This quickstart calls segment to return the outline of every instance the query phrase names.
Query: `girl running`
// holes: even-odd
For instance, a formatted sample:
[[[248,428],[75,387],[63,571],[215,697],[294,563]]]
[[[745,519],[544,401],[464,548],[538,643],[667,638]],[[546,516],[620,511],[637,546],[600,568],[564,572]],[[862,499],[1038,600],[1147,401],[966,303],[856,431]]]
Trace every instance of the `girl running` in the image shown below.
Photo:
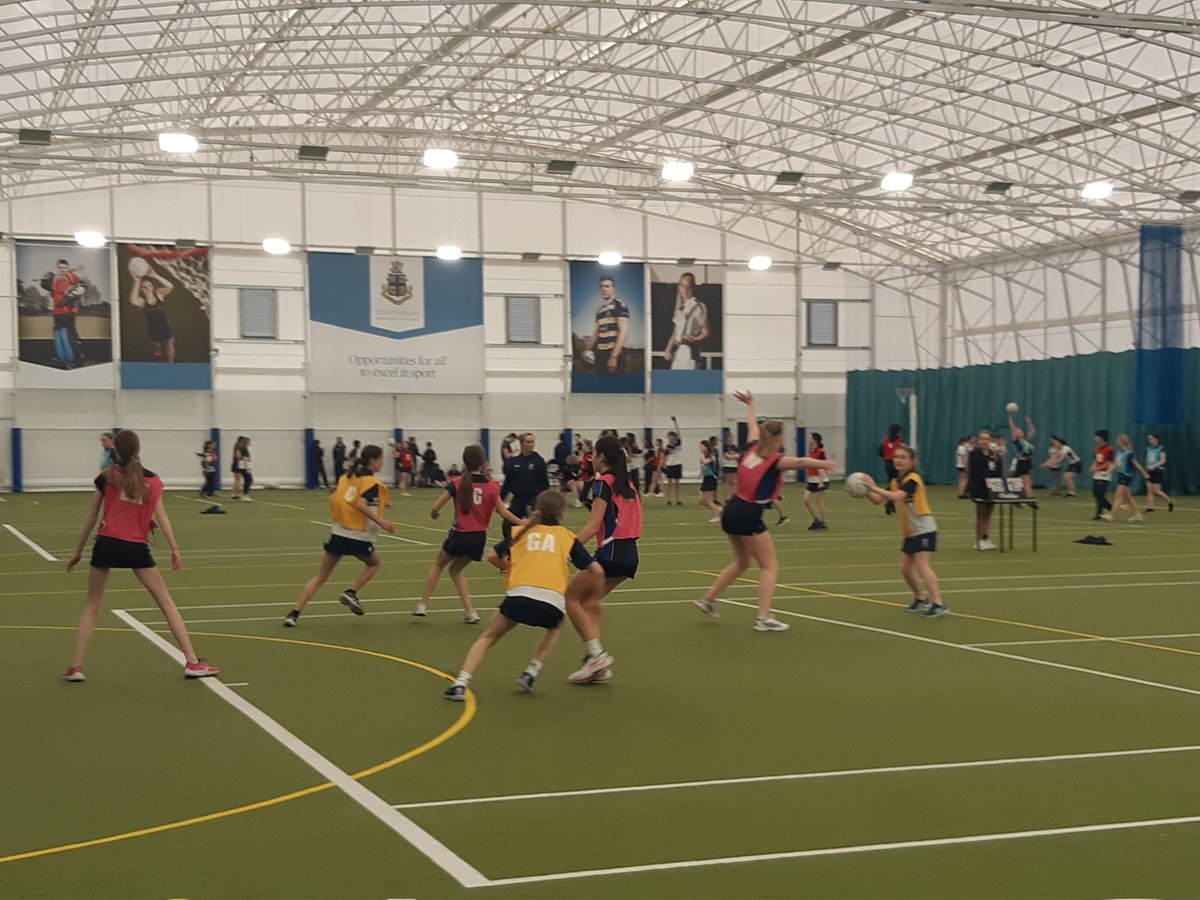
[[[868,478],[868,499],[877,505],[890,501],[898,505],[898,522],[903,539],[901,547],[901,573],[914,598],[906,610],[918,613],[927,618],[935,618],[946,614],[948,610],[941,597],[938,579],[930,564],[931,554],[937,550],[936,522],[932,515],[924,482],[916,470],[916,455],[914,450],[905,444],[895,448],[893,459],[897,474],[885,490]]]
[[[382,512],[390,505],[388,488],[377,476],[384,464],[383,449],[376,445],[368,445],[362,452],[356,469],[340,476],[336,487],[329,495],[332,523],[331,537],[324,545],[324,555],[318,571],[305,586],[295,607],[288,613],[283,622],[284,627],[295,627],[305,607],[328,580],[337,566],[346,555],[361,560],[365,568],[348,588],[339,597],[339,601],[358,617],[365,614],[357,593],[378,574],[381,564],[374,545],[379,528],[392,534],[395,524],[382,518]]]
[[[1166,450],[1157,434],[1151,433],[1147,435],[1146,465],[1143,471],[1146,477],[1146,487],[1147,491],[1146,508],[1146,513],[1155,512],[1154,499],[1156,495],[1162,497],[1166,500],[1169,512],[1173,512],[1174,502],[1163,487],[1167,458]]]
[[[204,443],[202,450],[199,454],[201,462],[201,467],[204,483],[201,489],[201,496],[205,498],[215,498],[217,487],[218,456],[215,441],[209,440]]]
[[[1121,433],[1117,438],[1116,464],[1115,473],[1117,477],[1117,486],[1112,505],[1113,509],[1120,510],[1127,501],[1132,511],[1129,522],[1139,522],[1143,520],[1132,494],[1132,484],[1135,468],[1141,472],[1148,482],[1148,475],[1137,460],[1129,436]]]
[[[739,462],[737,494],[725,507],[722,518],[722,529],[728,535],[735,559],[725,568],[714,585],[693,604],[702,612],[714,618],[720,617],[715,602],[727,587],[744,573],[754,561],[759,567],[758,608],[754,631],[781,633],[790,627],[771,616],[771,603],[778,573],[778,563],[773,542],[763,520],[764,508],[772,503],[781,490],[783,473],[807,468],[830,470],[834,468],[833,460],[804,457],[783,456],[783,423],[778,420],[768,420],[759,425],[751,392],[735,392],[734,397],[746,405],[749,447]]]
[[[150,553],[149,536],[156,524],[162,531],[170,548],[172,572],[182,569],[178,545],[162,501],[163,482],[158,475],[143,468],[140,458],[140,441],[135,431],[123,430],[113,438],[114,464],[101,472],[94,481],[96,490],[77,548],[67,564],[68,574],[81,562],[85,543],[100,519],[100,527],[92,550],[87,598],[77,631],[74,656],[63,678],[70,683],[86,681],[83,666],[85,652],[100,612],[107,580],[113,567],[131,569],[162,611],[169,628],[185,657],[185,678],[215,677],[220,670],[196,656],[183,620]]]
[[[1098,429],[1094,436],[1095,450],[1090,472],[1092,476],[1092,487],[1096,508],[1093,520],[1113,521],[1113,505],[1107,498],[1107,492],[1116,465],[1115,452],[1108,442],[1109,432],[1104,429]]]
[[[482,560],[490,520],[494,511],[498,511],[502,518],[517,526],[523,526],[525,522],[513,514],[500,499],[500,485],[484,473],[486,459],[483,446],[472,443],[463,449],[464,474],[448,481],[444,492],[433,505],[430,515],[434,519],[439,518],[441,509],[453,498],[455,514],[454,522],[430,569],[421,598],[411,614],[425,618],[429,601],[444,570],[449,566],[449,575],[463,605],[463,622],[476,625],[481,620],[472,605],[468,587],[462,572],[470,562]]]
[[[721,513],[720,508],[715,501],[718,484],[719,463],[717,457],[717,450],[710,441],[701,441],[700,467],[702,482],[699,493],[700,504],[708,509],[714,514],[709,523],[716,523],[720,521]]]
[[[537,496],[534,511],[527,526],[515,534],[511,548],[511,558],[506,562],[496,560],[494,553],[489,553],[489,560],[506,571],[505,597],[483,634],[472,645],[457,677],[444,693],[447,700],[462,702],[471,679],[492,647],[506,634],[520,624],[545,629],[532,659],[516,681],[522,692],[530,691],[545,662],[558,640],[566,602],[564,597],[569,577],[568,561],[598,579],[604,572],[569,530],[562,525],[565,502],[563,495],[546,489]]]
[[[807,468],[805,472],[806,487],[805,498],[805,506],[814,520],[808,530],[827,530],[825,499],[824,495],[828,488],[828,477],[822,470],[815,468]],[[808,439],[808,455],[815,459],[826,459],[826,454],[821,433],[813,432]]]
[[[566,592],[566,612],[585,646],[587,655],[581,668],[568,677],[573,684],[602,683],[612,679],[612,658],[600,644],[600,629],[603,617],[602,601],[621,583],[636,576],[639,560],[637,541],[641,535],[642,507],[636,484],[629,478],[624,455],[616,438],[603,436],[596,444],[595,463],[597,475],[593,485],[589,520],[577,538],[584,546],[592,537],[596,538],[597,551],[595,558],[602,570],[602,578],[595,577],[590,571],[576,573]]]

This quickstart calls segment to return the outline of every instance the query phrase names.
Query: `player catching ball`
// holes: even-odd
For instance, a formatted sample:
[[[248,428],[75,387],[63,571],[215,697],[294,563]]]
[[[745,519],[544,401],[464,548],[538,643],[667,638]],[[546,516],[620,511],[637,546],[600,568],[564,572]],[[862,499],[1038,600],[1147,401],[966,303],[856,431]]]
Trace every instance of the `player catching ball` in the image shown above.
[[[939,617],[949,612],[941,597],[938,579],[930,564],[931,555],[937,548],[937,528],[928,499],[925,483],[916,470],[916,453],[910,446],[902,445],[896,448],[893,458],[897,473],[886,489],[880,487],[868,476],[864,476],[870,502],[879,505],[889,501],[898,505],[898,522],[903,539],[901,547],[901,574],[913,594],[913,599],[907,610],[931,618]]]
[[[785,631],[790,627],[771,616],[771,604],[778,574],[778,563],[772,539],[763,520],[763,511],[780,495],[784,472],[803,469],[830,470],[834,468],[833,460],[783,456],[783,423],[777,419],[758,422],[753,398],[750,392],[735,392],[734,397],[747,406],[747,424],[749,447],[739,461],[737,493],[725,506],[722,516],[722,530],[728,535],[735,559],[725,568],[713,586],[694,603],[697,609],[714,618],[720,617],[715,602],[727,587],[744,573],[754,561],[759,567],[758,610],[753,629],[760,632]]]

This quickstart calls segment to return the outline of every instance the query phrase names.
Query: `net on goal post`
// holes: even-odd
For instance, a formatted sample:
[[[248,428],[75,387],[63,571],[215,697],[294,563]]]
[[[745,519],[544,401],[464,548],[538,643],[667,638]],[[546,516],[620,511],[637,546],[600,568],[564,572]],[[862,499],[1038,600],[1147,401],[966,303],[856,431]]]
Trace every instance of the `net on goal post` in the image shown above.
[[[907,442],[914,450],[918,450],[918,399],[915,387],[903,387],[895,389],[895,393],[900,403],[908,408],[908,425]]]
[[[211,321],[211,282],[209,256],[210,247],[183,248],[139,245],[130,243],[127,247],[131,256],[153,261],[166,272],[198,301]]]

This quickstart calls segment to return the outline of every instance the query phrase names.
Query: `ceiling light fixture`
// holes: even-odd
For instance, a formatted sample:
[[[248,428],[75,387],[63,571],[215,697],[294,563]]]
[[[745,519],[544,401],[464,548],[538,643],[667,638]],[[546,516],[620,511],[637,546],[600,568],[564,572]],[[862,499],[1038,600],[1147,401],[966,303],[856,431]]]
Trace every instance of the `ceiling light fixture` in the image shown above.
[[[82,246],[88,248],[101,248],[107,243],[107,239],[101,232],[89,230],[76,231],[74,237],[77,243]]]
[[[269,254],[274,255],[287,255],[291,250],[291,245],[287,240],[280,238],[267,238],[262,243],[263,250]]]
[[[755,271],[764,271],[770,269],[772,265],[772,260],[769,256],[761,255],[757,255],[750,258],[747,262],[748,268]]]
[[[692,163],[684,161],[673,161],[664,164],[661,171],[661,175],[664,180],[671,182],[685,182],[690,180],[694,174],[695,168]]]
[[[910,173],[904,172],[891,172],[884,176],[880,183],[881,190],[895,192],[906,190],[912,186],[915,177]]]
[[[199,147],[198,140],[190,134],[178,132],[173,133],[162,133],[158,135],[158,142],[161,150],[168,153],[183,154],[196,153]]]
[[[455,151],[443,148],[431,148],[425,150],[422,157],[422,164],[429,168],[446,170],[455,168],[458,164],[459,158]]]
[[[453,261],[461,259],[462,255],[462,249],[455,245],[439,245],[436,250],[436,255],[438,259],[449,261]]]
[[[1085,199],[1094,200],[1102,200],[1107,198],[1112,194],[1114,187],[1113,183],[1108,181],[1094,181],[1084,185],[1080,192],[1080,196]]]
[[[614,251],[604,251],[598,255],[597,260],[600,265],[609,266],[615,266],[620,264],[623,260],[621,253]]]

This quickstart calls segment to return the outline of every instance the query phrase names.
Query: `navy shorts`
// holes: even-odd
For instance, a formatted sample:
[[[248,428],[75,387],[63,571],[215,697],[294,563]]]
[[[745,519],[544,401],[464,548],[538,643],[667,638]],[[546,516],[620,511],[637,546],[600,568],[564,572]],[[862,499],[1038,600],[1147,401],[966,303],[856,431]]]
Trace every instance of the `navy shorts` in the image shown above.
[[[350,556],[361,559],[368,558],[374,554],[375,548],[373,543],[345,537],[340,535],[332,535],[323,546],[325,552],[339,557]]]
[[[595,559],[602,567],[606,577],[615,578],[623,577],[631,579],[635,578],[639,565],[639,557],[636,539],[615,539],[597,552]]]
[[[748,502],[736,496],[725,505],[722,515],[721,527],[724,532],[731,535],[752,536],[765,532],[767,528],[763,520],[763,506]]]
[[[682,478],[682,465],[671,465],[663,467],[663,476],[669,480],[678,480]]]
[[[818,493],[828,490],[828,482],[806,482],[806,492]]]
[[[700,489],[701,492],[715,492],[717,488],[717,479],[712,476],[704,476]]]
[[[1082,462],[1070,463],[1067,469],[1068,472],[1076,474],[1081,474],[1083,470]]]
[[[146,543],[126,541],[106,536],[98,536],[94,543],[90,564],[92,568],[105,569],[119,568],[130,569],[148,569],[157,566]]]
[[[520,624],[552,630],[559,627],[564,617],[563,611],[548,603],[527,597],[510,595],[505,597],[499,607],[499,612],[508,619]]]
[[[913,555],[924,552],[936,552],[937,546],[937,532],[931,532],[910,537],[904,539],[901,546],[901,552],[906,555]]]
[[[1016,460],[1013,472],[1015,477],[1021,477],[1030,474],[1032,470],[1032,460],[1023,458]]]
[[[1132,485],[1133,477],[1132,475],[1118,474],[1117,479],[1117,484],[1120,486],[1125,486],[1127,487]]]
[[[464,532],[452,531],[442,546],[442,550],[450,557],[466,558],[476,561],[480,561],[483,555],[487,536],[486,532]]]
[[[1148,474],[1149,478],[1149,483],[1154,484],[1162,484],[1164,480],[1164,471],[1160,468],[1159,468],[1149,470]]]

